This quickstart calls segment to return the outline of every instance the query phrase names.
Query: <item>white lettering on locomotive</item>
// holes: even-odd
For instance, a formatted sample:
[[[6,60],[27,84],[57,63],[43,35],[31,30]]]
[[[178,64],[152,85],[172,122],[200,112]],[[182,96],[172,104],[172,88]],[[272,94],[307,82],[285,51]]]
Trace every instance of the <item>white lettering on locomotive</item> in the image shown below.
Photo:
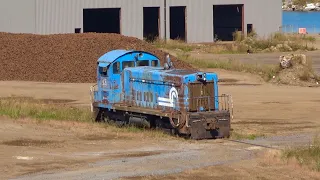
[[[101,84],[102,87],[107,88],[108,82],[107,84],[107,79],[102,79]]]
[[[158,98],[158,105],[162,106],[173,107],[175,106],[174,99],[178,100],[178,92],[176,88],[174,87],[172,87],[169,92],[169,98],[159,97]]]

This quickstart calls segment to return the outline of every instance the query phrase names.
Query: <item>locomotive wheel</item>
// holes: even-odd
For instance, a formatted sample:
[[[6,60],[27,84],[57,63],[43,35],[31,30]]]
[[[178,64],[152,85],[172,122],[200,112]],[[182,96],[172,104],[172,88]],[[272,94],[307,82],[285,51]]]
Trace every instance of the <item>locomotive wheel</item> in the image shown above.
[[[109,112],[103,112],[102,115],[102,120],[103,122],[108,124],[117,126],[118,127],[122,127],[128,124],[129,123],[125,120],[123,120],[118,116],[123,116],[123,114],[118,114],[116,115]]]
[[[167,124],[162,120],[159,118],[155,120],[153,124],[154,124],[154,129],[158,130],[170,135],[178,135],[177,130],[174,128],[169,128],[168,125],[169,124]]]
[[[101,122],[103,120],[102,115],[102,110],[101,112],[100,108],[96,107],[93,107],[92,118],[93,118],[93,122]]]

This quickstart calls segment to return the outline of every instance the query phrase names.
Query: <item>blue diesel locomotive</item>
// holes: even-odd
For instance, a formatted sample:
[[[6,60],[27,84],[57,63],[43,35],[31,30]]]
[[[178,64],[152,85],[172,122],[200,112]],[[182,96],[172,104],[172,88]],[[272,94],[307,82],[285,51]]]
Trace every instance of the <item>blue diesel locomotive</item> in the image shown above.
[[[158,128],[168,130],[172,133],[189,136],[194,139],[204,139],[224,137],[229,137],[230,131],[230,122],[232,118],[232,103],[230,95],[218,95],[218,78],[216,73],[208,73],[191,70],[179,69],[174,68],[173,64],[167,55],[167,62],[161,68],[159,58],[153,54],[142,51],[113,50],[100,57],[97,63],[97,84],[91,87],[91,96],[92,100],[91,109],[96,122],[112,122],[120,124],[130,124],[141,125],[148,128]]]

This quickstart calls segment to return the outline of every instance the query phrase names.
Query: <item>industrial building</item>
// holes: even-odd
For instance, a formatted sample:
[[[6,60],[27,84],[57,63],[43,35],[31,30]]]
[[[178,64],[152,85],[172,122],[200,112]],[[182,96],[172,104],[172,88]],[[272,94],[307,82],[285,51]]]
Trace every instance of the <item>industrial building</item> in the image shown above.
[[[282,23],[282,0],[0,0],[0,32],[24,33],[47,34],[70,33],[103,32],[101,33],[118,33],[123,35],[136,37],[140,39],[159,37],[162,39],[180,39],[189,42],[212,42],[215,37],[221,40],[232,40],[232,33],[237,30],[241,31],[245,34],[249,32],[253,29],[261,36],[265,36],[271,33],[278,31]]]

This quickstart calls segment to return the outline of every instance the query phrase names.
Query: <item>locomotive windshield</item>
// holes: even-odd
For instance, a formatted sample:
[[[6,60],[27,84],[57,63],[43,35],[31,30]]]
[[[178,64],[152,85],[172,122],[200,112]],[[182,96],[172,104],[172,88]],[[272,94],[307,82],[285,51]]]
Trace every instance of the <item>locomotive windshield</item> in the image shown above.
[[[120,64],[121,63],[118,62],[114,63],[113,68],[113,74],[117,74],[120,73]]]
[[[137,66],[149,66],[149,60],[140,60],[138,61],[137,62]]]
[[[128,67],[134,67],[135,66],[134,61],[123,61],[122,64],[122,70]]]
[[[151,65],[151,66],[156,67],[158,66],[158,60],[152,60]]]

